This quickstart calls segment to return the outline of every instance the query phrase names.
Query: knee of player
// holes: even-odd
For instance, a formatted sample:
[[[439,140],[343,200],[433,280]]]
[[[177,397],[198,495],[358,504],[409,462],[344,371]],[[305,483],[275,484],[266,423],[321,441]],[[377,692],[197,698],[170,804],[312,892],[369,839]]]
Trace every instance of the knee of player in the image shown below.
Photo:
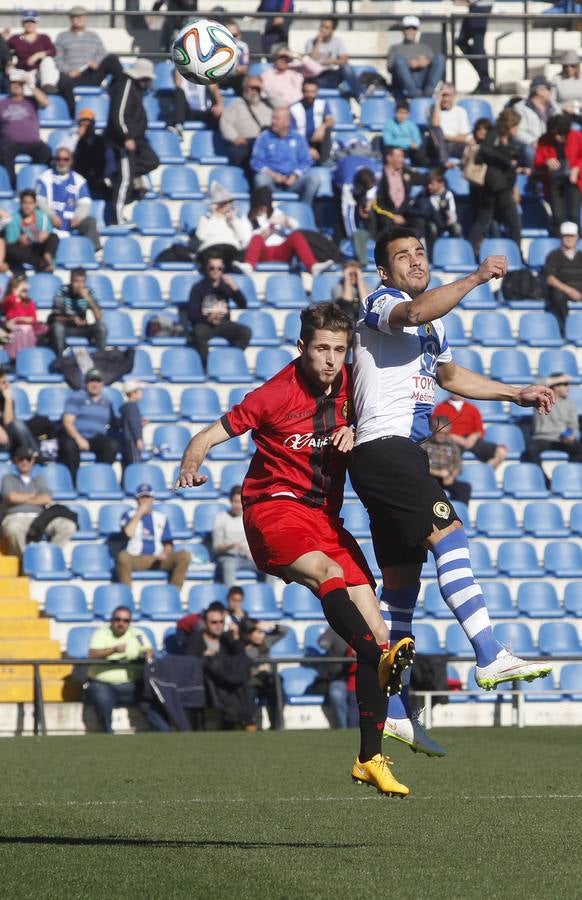
[[[320,584],[322,584],[330,579],[338,578],[344,580],[344,572],[341,566],[336,562],[326,557],[323,557],[321,564],[319,575]]]

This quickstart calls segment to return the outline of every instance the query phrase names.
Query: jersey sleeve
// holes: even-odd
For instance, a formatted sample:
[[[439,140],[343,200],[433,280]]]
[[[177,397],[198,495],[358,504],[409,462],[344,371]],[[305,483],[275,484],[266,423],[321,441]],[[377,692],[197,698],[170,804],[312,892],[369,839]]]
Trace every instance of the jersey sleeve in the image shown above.
[[[453,361],[452,353],[447,340],[445,326],[441,319],[437,319],[433,321],[433,326],[440,343],[440,352],[437,358],[437,365],[449,363]]]
[[[250,430],[255,430],[270,420],[271,416],[281,403],[281,396],[277,394],[276,388],[267,383],[247,394],[240,404],[236,404],[222,417],[221,422],[231,436],[241,435]]]
[[[370,295],[365,302],[365,307],[364,324],[373,330],[388,334],[392,334],[394,330],[399,331],[402,329],[392,329],[389,324],[389,320],[392,310],[397,306],[404,302],[408,303],[412,302],[412,298],[406,293],[392,289],[383,288]]]

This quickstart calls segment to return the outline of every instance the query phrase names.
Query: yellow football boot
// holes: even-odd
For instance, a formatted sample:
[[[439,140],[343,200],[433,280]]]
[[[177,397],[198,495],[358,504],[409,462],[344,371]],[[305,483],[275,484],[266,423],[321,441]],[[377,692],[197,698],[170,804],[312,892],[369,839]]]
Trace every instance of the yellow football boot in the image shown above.
[[[362,763],[357,756],[351,772],[353,781],[358,784],[367,784],[377,789],[378,793],[390,796],[406,797],[409,793],[409,788],[398,782],[391,772],[392,763],[391,759],[378,753],[368,761]]]
[[[415,653],[415,645],[413,637],[404,637],[388,649],[383,651],[378,667],[378,678],[381,689],[390,695],[402,693],[402,673],[412,665]]]

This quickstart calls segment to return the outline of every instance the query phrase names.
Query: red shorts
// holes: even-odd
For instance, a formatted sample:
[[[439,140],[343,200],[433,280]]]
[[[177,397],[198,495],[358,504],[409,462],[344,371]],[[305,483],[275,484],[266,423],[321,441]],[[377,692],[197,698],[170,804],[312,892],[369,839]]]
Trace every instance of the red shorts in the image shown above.
[[[301,502],[278,500],[259,502],[244,511],[243,518],[245,530],[252,556],[259,570],[282,578],[281,568],[289,565],[306,553],[320,551],[339,564],[343,571],[346,584],[352,586],[369,583],[375,588],[375,582],[364,556],[353,536],[343,528],[341,519]]]

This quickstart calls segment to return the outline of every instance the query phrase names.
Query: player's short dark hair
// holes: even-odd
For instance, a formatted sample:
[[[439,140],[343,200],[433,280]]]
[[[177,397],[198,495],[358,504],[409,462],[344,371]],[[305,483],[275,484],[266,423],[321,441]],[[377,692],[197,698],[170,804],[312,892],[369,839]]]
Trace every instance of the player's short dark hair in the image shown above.
[[[212,601],[204,611],[203,614],[204,619],[206,619],[208,614],[212,612],[218,612],[224,614],[227,612],[225,605],[220,601]]]
[[[389,256],[388,249],[391,243],[397,240],[408,238],[414,238],[419,241],[417,234],[411,228],[401,227],[394,228],[385,230],[381,232],[376,241],[374,251],[374,260],[376,266],[380,266],[389,270]]]
[[[301,313],[301,320],[300,339],[306,345],[311,341],[316,330],[326,330],[334,332],[343,331],[347,333],[348,344],[351,340],[353,331],[353,319],[335,303],[331,301],[324,301],[305,308]]]

